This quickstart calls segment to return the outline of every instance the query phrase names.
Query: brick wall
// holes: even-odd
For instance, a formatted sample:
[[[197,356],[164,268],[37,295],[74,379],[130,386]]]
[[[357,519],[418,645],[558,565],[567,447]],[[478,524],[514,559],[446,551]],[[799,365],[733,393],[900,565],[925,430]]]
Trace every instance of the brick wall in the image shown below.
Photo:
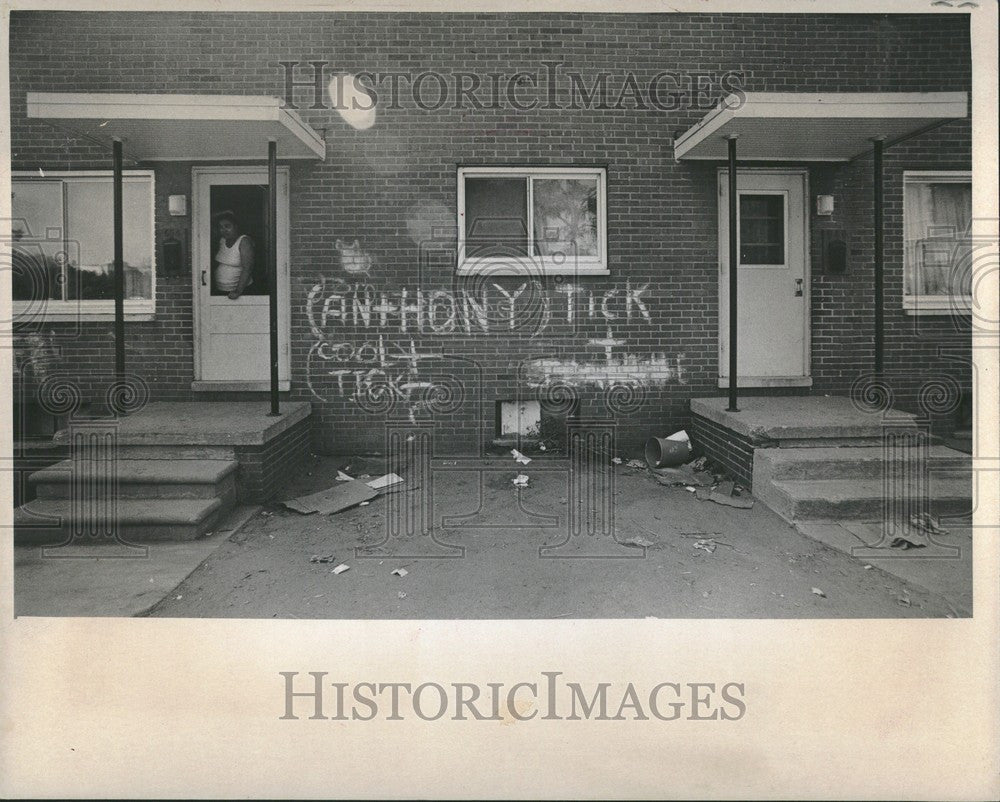
[[[693,447],[702,453],[715,463],[724,468],[733,478],[748,489],[752,488],[753,461],[754,445],[745,437],[709,419],[692,413],[690,431]]]
[[[589,85],[601,70],[610,73],[610,108],[580,109],[509,109],[420,109],[404,92],[399,108],[382,110],[373,129],[355,131],[332,110],[313,109],[310,88],[295,90],[300,116],[327,135],[327,159],[291,165],[292,398],[313,401],[316,445],[331,452],[381,451],[386,417],[433,414],[452,451],[468,453],[493,436],[494,402],[538,394],[523,381],[522,363],[541,356],[580,362],[603,360],[603,350],[587,341],[609,335],[624,341],[617,354],[662,355],[679,373],[666,383],[649,383],[630,397],[611,397],[594,385],[550,387],[543,400],[556,408],[574,393],[585,417],[616,413],[621,447],[636,450],[647,437],[688,424],[688,398],[717,394],[717,213],[715,164],[675,163],[671,138],[702,118],[705,108],[640,109],[630,100],[613,107],[626,68],[644,85],[661,70],[695,73],[742,72],[747,91],[968,91],[971,83],[967,18],[957,15],[866,15],[298,14],[121,13],[113,17],[73,12],[14,12],[11,16],[12,133],[15,170],[106,168],[109,157],[93,145],[24,118],[26,90],[258,94],[285,95],[283,61],[301,62],[296,79],[310,78],[309,61],[325,61],[335,71],[475,73],[541,71],[547,59],[584,75]],[[324,331],[330,348],[341,344],[363,370],[383,347],[400,357],[361,399],[349,395],[314,352],[317,339],[304,312],[311,290],[321,284],[320,299],[352,279],[339,263],[336,240],[357,241],[373,262],[367,281],[375,294],[456,289],[453,264],[440,260],[421,264],[419,240],[435,224],[454,224],[457,166],[498,164],[603,166],[607,168],[610,277],[577,278],[574,284],[597,295],[648,284],[642,298],[651,316],[611,321],[578,315],[573,326],[551,326],[541,337],[492,325],[490,334],[402,330],[399,325],[330,324]],[[834,219],[811,223],[814,260],[821,226],[844,226],[852,239],[849,272],[831,277],[812,270],[814,390],[843,393],[871,361],[870,160],[844,167],[810,166],[811,195],[827,186],[838,202]],[[970,386],[968,337],[943,319],[909,318],[901,313],[901,170],[969,167],[970,126],[960,121],[891,149],[886,158],[886,362],[898,377],[900,405],[911,407],[925,377],[945,373]],[[157,320],[129,325],[127,363],[148,381],[155,399],[187,399],[192,377],[191,280],[186,276],[157,279]],[[89,324],[78,336],[62,337],[55,323],[47,331],[57,343],[65,369],[76,372],[87,393],[99,394],[114,353],[110,324]],[[393,397],[393,384],[411,354],[425,355],[420,376],[437,382],[441,389],[418,410]],[[190,164],[156,164],[157,234],[177,224],[164,213],[167,194],[190,194]],[[547,279],[543,290],[561,301],[558,281]],[[517,97],[530,101],[532,87],[521,87]],[[519,282],[496,280],[510,293]],[[701,105],[721,91],[714,83]]]
[[[310,455],[313,421],[311,416],[294,424],[262,446],[235,448],[235,456],[239,463],[237,478],[237,495],[241,502],[263,502],[275,497],[295,470]]]

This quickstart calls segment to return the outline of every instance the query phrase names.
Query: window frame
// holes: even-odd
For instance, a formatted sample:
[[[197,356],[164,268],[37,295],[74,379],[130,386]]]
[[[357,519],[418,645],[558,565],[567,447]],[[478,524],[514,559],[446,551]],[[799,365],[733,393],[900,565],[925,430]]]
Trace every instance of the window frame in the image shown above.
[[[548,256],[531,254],[528,258],[536,275],[609,275],[607,237],[607,167],[549,166],[485,166],[459,166],[457,172],[457,275],[474,275],[482,273],[500,276],[525,274],[509,267],[509,259],[466,258],[465,178],[525,178],[527,186],[527,219],[529,252],[534,250],[534,216],[532,182],[533,178],[564,179],[597,178],[597,231],[598,257],[580,257],[574,265],[560,263]]]
[[[902,310],[908,315],[926,315],[971,314],[973,300],[971,295],[906,295],[907,261],[907,216],[906,189],[908,184],[935,183],[946,183],[969,184],[971,195],[972,172],[961,170],[905,170],[902,176],[902,249],[901,260],[902,264],[901,287]]]
[[[106,322],[114,320],[114,299],[81,299],[59,300],[48,299],[42,302],[34,301],[12,300],[12,310],[16,324],[19,313],[37,316],[47,322]],[[122,172],[124,182],[131,178],[141,178],[149,180],[150,248],[150,299],[124,299],[125,320],[134,321],[155,319],[157,262],[156,255],[156,198],[155,171],[150,169],[129,169]],[[19,170],[11,172],[11,190],[18,181],[39,182],[58,180],[62,181],[64,194],[62,238],[65,244],[67,233],[66,221],[68,212],[65,202],[65,184],[74,180],[107,179],[109,184],[113,181],[113,170],[76,170],[35,172]]]
[[[737,269],[758,270],[790,270],[789,254],[790,238],[789,224],[790,220],[790,201],[788,189],[771,190],[751,189],[737,189]],[[743,256],[741,199],[745,196],[761,196],[759,195],[780,197],[782,201],[782,252],[784,259],[782,263],[743,263]]]

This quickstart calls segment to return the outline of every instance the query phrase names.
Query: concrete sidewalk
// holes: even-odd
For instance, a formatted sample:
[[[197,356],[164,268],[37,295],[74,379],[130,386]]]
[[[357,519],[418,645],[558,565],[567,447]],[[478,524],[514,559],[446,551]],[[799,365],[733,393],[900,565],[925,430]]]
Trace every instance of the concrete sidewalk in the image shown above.
[[[189,541],[149,543],[147,548],[126,548],[121,546],[77,545],[46,549],[35,546],[19,546],[14,549],[15,588],[14,593],[15,616],[47,616],[128,617],[142,615],[171,592],[260,509],[258,505],[246,505],[233,510],[220,527],[207,537]]]

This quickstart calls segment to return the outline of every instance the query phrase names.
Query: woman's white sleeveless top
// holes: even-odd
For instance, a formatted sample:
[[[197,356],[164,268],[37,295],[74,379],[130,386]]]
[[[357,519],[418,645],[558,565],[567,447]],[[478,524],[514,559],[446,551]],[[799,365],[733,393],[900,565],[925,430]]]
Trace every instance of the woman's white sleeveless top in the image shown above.
[[[216,284],[219,289],[226,291],[231,291],[237,288],[242,272],[242,261],[240,253],[240,244],[246,235],[240,235],[234,242],[232,246],[227,246],[224,238],[220,238],[218,251],[215,256],[218,267],[216,273]]]

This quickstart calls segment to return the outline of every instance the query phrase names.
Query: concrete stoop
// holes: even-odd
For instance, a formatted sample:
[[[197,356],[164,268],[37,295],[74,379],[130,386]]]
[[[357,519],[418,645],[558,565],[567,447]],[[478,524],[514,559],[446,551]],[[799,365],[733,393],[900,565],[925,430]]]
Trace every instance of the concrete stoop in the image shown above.
[[[229,513],[236,501],[236,461],[231,459],[176,459],[173,454],[162,454],[160,459],[121,459],[110,465],[90,460],[66,460],[32,474],[28,479],[38,497],[15,511],[15,541],[18,545],[63,543],[74,533],[105,533],[110,521],[116,525],[115,534],[126,541],[136,543],[171,540],[192,540],[204,535]]]
[[[924,482],[916,470],[916,454],[908,449],[897,450],[892,464],[887,463],[882,446],[836,447],[822,445],[812,448],[759,448],[754,451],[753,494],[784,519],[793,522],[882,521],[887,503],[894,504],[908,491],[927,501],[927,510],[935,515],[963,516],[972,510],[971,460],[969,456],[944,446],[932,446],[926,452],[928,473]]]

